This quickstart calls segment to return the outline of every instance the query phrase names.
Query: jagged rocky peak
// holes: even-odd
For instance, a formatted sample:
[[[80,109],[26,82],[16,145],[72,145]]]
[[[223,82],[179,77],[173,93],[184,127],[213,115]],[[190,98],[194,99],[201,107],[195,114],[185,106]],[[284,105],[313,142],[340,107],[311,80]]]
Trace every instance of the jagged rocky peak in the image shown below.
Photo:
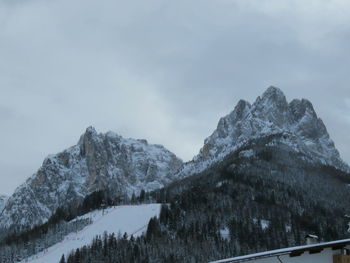
[[[296,125],[295,128],[299,135],[306,138],[315,139],[317,138],[320,139],[322,138],[329,139],[329,135],[327,131],[326,127],[321,119],[317,115],[315,111],[311,102],[305,99],[299,100],[294,98],[289,104],[289,112],[288,116],[290,117],[290,121]]]
[[[284,94],[279,88],[272,86],[270,86],[263,94],[261,97],[259,96],[254,103],[256,107],[261,107],[263,110],[272,106],[278,108],[282,110],[285,110],[288,105],[286,98]]]
[[[281,135],[285,144],[292,149],[308,157],[315,163],[321,163],[331,165],[342,170],[349,171],[349,167],[342,160],[330,137],[322,120],[317,115],[311,102],[305,99],[295,99],[288,103],[285,95],[279,88],[271,86],[260,96],[256,100],[252,105],[244,100],[240,100],[232,112],[226,116],[220,119],[216,130],[205,140],[204,145],[200,152],[189,165],[194,172],[203,169],[212,163],[222,159],[225,156],[253,139],[271,135]]]
[[[91,126],[87,128],[85,132],[80,138],[78,142],[78,144],[80,148],[81,154],[84,156],[88,151],[88,153],[92,153],[95,149],[95,148],[98,144],[98,136],[97,132],[94,127]]]
[[[230,116],[232,120],[233,121],[235,121],[244,118],[249,111],[251,107],[251,104],[248,102],[244,100],[240,100],[237,104],[234,110]]]
[[[251,106],[249,102],[242,100],[240,100],[232,113],[220,119],[217,128],[217,132],[219,137],[227,137],[230,132],[231,124],[235,122],[240,119],[244,118],[245,116],[249,111]]]
[[[282,127],[285,122],[287,117],[286,113],[288,109],[288,104],[285,96],[283,92],[278,88],[271,86],[264,92],[262,96],[257,98],[256,102],[253,104],[254,108],[252,112],[253,116],[259,117],[260,118],[272,122],[279,127]]]
[[[118,196],[128,196],[139,193],[142,189],[149,191],[159,188],[173,181],[176,177],[176,173],[182,165],[182,161],[172,153],[162,146],[150,144],[145,140],[127,139],[113,132],[99,133],[92,127],[88,127],[85,132],[80,138],[77,144],[57,154],[48,156],[44,161],[42,167],[22,185],[18,187],[13,195],[8,199],[0,217],[0,228],[17,225],[22,226],[35,225],[46,221],[57,208],[68,203],[78,201],[94,191],[108,188]]]
[[[293,99],[289,104],[289,108],[291,113],[292,118],[293,116],[295,121],[297,121],[301,119],[306,113],[310,115],[314,118],[317,118],[317,115],[315,111],[311,102],[305,99],[300,99],[302,100],[297,99]]]

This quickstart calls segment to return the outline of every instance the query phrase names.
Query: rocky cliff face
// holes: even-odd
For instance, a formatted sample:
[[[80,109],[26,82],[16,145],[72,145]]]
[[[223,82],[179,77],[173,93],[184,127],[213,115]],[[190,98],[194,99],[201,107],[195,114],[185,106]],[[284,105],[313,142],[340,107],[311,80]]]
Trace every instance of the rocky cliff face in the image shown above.
[[[283,144],[295,152],[300,153],[301,158],[313,164],[319,163],[329,165],[346,172],[350,171],[349,167],[342,160],[330,137],[324,124],[317,115],[312,105],[308,100],[302,99],[303,100],[295,99],[288,103],[285,96],[281,90],[275,87],[269,87],[252,105],[248,102],[241,100],[230,114],[220,119],[217,128],[210,137],[205,140],[204,145],[199,154],[190,162],[185,165],[178,176],[187,176],[190,174],[201,172],[212,164],[221,160],[230,153],[247,144],[254,139],[271,135],[281,135]]]
[[[0,214],[3,209],[7,201],[8,197],[3,195],[0,195]]]
[[[175,179],[174,174],[182,165],[182,161],[162,146],[148,144],[146,140],[126,139],[114,133],[99,134],[91,126],[81,137],[78,144],[58,154],[49,156],[45,159],[41,168],[23,184],[17,188],[14,194],[7,201],[0,218],[0,227],[18,226],[30,226],[39,224],[46,221],[58,207],[81,199],[94,191],[108,188],[121,196],[126,195],[131,196],[133,192],[137,194],[142,189],[150,191],[161,187]]]

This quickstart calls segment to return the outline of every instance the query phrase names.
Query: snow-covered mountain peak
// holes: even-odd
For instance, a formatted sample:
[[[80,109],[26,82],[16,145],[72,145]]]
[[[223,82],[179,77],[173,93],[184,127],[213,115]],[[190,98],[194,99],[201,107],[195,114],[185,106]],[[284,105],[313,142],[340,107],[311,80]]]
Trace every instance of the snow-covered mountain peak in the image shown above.
[[[205,139],[204,145],[199,154],[190,163],[186,164],[182,171],[182,175],[186,175],[203,170],[211,164],[219,161],[227,155],[253,139],[264,137],[271,135],[283,135],[283,143],[295,151],[300,153],[305,156],[314,163],[321,163],[330,165],[345,171],[350,171],[349,166],[344,163],[341,158],[331,139],[323,122],[317,115],[311,102],[305,99],[296,99],[288,102],[283,92],[278,88],[270,86],[261,97],[260,95],[252,105],[244,100],[240,100],[232,112],[226,116],[220,119],[217,128],[212,135]]]
[[[78,143],[79,144],[83,143],[86,140],[95,140],[98,136],[98,134],[96,130],[93,126],[88,126],[90,127],[87,127],[85,131],[81,136]],[[110,133],[115,133],[113,132],[107,132]]]
[[[244,118],[249,111],[251,107],[251,104],[248,102],[244,100],[239,100],[239,101],[234,109],[235,110],[231,113],[233,114],[235,119],[240,119]]]
[[[283,92],[278,88],[271,86],[263,93],[263,94],[260,98],[260,95],[256,100],[254,104],[255,107],[262,109],[262,108],[267,109],[271,107],[277,107],[282,109],[286,108],[288,104],[285,96]]]
[[[306,114],[313,118],[317,118],[317,115],[314,109],[312,104],[309,100],[305,99],[300,99],[302,100],[297,99],[293,99],[289,104],[289,108],[292,118],[293,116],[294,121],[297,121],[301,119]]]
[[[44,161],[42,167],[23,184],[16,189],[14,194],[9,198],[0,216],[0,227],[35,225],[46,221],[57,208],[63,205],[80,200],[94,191],[107,188],[121,196],[130,196],[134,193],[138,194],[142,189],[149,191],[159,188],[171,182],[176,178],[175,174],[182,165],[182,161],[162,146],[150,144],[145,140],[127,139],[112,132],[104,133],[99,133],[92,127],[88,127],[77,144],[57,154],[48,156]]]
[[[100,137],[94,127],[91,126],[87,128],[84,134],[82,134],[78,142],[78,144],[82,149],[83,151],[85,148],[89,148],[90,145],[94,145],[98,144],[99,140],[99,136]]]
[[[233,111],[228,115],[224,117],[221,118],[218,123],[216,131],[216,136],[223,138],[223,137],[227,137],[230,132],[231,128],[231,123],[233,123],[241,119],[244,119],[250,111],[251,106],[249,102],[242,100],[240,100],[237,104]],[[206,139],[205,144],[209,142],[210,138],[210,137]]]
[[[284,92],[279,88],[274,86],[269,86],[271,87],[268,87],[261,97],[262,98],[264,99],[269,98],[273,98],[275,100],[286,100]]]
[[[257,98],[257,99],[253,105],[251,112],[252,116],[259,118],[263,120],[271,122],[277,126],[282,127],[285,122],[287,118],[286,113],[288,109],[288,103],[284,94],[281,90],[275,87],[271,86],[264,92],[262,96]]]

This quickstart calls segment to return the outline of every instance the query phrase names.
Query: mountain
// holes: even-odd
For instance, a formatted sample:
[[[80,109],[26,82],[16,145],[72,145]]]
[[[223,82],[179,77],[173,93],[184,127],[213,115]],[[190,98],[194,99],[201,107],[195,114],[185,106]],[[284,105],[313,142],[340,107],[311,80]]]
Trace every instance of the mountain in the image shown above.
[[[176,255],[174,262],[202,262],[297,245],[303,245],[305,235],[310,233],[319,236],[322,242],[350,237],[347,229],[350,201],[350,168],[341,158],[322,121],[317,115],[311,103],[307,100],[293,100],[288,103],[282,90],[271,86],[252,104],[241,100],[230,114],[220,119],[216,130],[205,140],[204,145],[197,156],[183,166],[178,175],[181,179],[155,193],[155,197],[171,205],[161,213],[160,228],[164,230],[162,240],[153,239],[146,245],[149,251],[162,245],[162,250],[154,252],[153,257],[165,258],[170,254]]]
[[[17,188],[12,196],[8,199],[0,217],[0,228],[27,227],[40,224],[46,221],[57,208],[72,203],[76,203],[92,192],[103,189],[108,189],[118,196],[130,196],[134,193],[138,194],[142,189],[149,191],[162,187],[175,179],[174,173],[182,166],[182,161],[162,146],[148,144],[146,140],[126,139],[112,132],[104,134],[98,134],[93,127],[89,127],[76,145],[60,153],[47,157],[44,161],[41,168],[23,184]]]
[[[133,192],[138,193],[141,187],[154,191],[147,194],[147,202],[166,203],[161,208],[159,219],[149,221],[147,235],[131,239],[116,239],[112,234],[102,240],[97,237],[93,243],[81,250],[76,250],[69,258],[78,258],[82,263],[94,261],[133,262],[206,262],[217,259],[303,244],[306,233],[318,235],[321,241],[349,238],[348,227],[350,200],[350,168],[342,160],[322,121],[317,115],[311,103],[306,99],[287,101],[282,91],[275,87],[270,87],[252,104],[241,100],[230,114],[221,118],[215,131],[206,139],[200,152],[190,162],[183,164],[173,155],[159,146],[149,146],[146,142],[122,138],[114,134],[98,134],[90,127],[77,145],[44,161],[43,167],[23,187],[26,191],[17,190],[19,198],[11,218],[17,214],[25,218],[25,213],[31,213],[33,220],[44,212],[33,214],[34,209],[42,209],[37,200],[45,203],[48,211],[52,203],[57,206],[80,198],[84,193],[106,188],[120,194],[129,195]],[[135,148],[142,148],[145,155],[156,161],[156,181],[147,179],[149,174],[132,160],[145,160],[135,156]],[[6,204],[4,212],[11,208],[12,196]],[[56,199],[49,199],[47,192],[53,192]],[[126,153],[119,156],[124,151],[122,145],[128,145]],[[154,152],[160,153],[153,159]],[[143,200],[140,195],[136,202]],[[164,159],[164,154],[170,157]],[[102,246],[105,252],[101,253]]]
[[[171,204],[161,209],[159,227],[163,231],[155,238],[147,241],[141,240],[129,244],[149,253],[147,258],[135,262],[157,260],[161,262],[205,262],[269,250],[305,244],[305,235],[314,234],[320,237],[320,242],[348,238],[348,219],[350,203],[350,179],[349,166],[343,162],[321,119],[317,115],[311,103],[305,99],[288,102],[280,89],[271,86],[252,104],[241,100],[230,114],[222,118],[213,134],[205,140],[204,145],[197,156],[191,162],[185,163],[178,175],[181,179],[154,193],[154,197],[161,202]],[[81,262],[86,262],[95,253],[90,250]],[[118,253],[129,255],[126,249]]]
[[[341,158],[338,151],[330,137],[322,120],[317,115],[310,101],[303,99],[295,99],[288,103],[284,94],[280,89],[271,86],[252,104],[244,100],[240,100],[232,112],[226,116],[220,119],[216,130],[205,140],[204,145],[197,156],[196,155],[192,161],[185,164],[178,176],[183,177],[203,171],[211,165],[220,161],[226,156],[255,139],[277,135],[281,138],[281,144],[292,152],[297,153],[300,159],[316,165],[321,164],[332,166],[342,171],[349,172],[350,168]],[[254,154],[254,151],[242,153],[249,155]]]

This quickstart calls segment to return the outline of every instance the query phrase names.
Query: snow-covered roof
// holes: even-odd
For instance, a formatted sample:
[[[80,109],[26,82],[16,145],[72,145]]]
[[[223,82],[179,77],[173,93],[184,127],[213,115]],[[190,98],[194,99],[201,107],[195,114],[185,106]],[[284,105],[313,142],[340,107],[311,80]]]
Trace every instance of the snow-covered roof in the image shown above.
[[[340,240],[315,244],[309,245],[299,246],[293,247],[274,250],[263,252],[242,256],[241,256],[209,262],[212,263],[225,263],[242,262],[249,261],[257,259],[273,257],[284,255],[289,255],[290,257],[299,256],[306,251],[319,252],[326,248],[338,248],[340,249],[350,244],[350,239],[344,239]]]

